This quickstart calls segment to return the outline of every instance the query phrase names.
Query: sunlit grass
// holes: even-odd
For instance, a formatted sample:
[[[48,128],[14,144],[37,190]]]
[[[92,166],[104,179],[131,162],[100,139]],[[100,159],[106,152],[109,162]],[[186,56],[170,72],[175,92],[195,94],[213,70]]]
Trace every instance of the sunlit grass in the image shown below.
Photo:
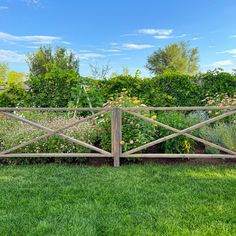
[[[117,168],[107,167],[100,168],[76,166],[60,166],[54,165],[38,166],[0,166],[0,235],[236,235],[236,165],[217,166],[157,165],[134,165]]]

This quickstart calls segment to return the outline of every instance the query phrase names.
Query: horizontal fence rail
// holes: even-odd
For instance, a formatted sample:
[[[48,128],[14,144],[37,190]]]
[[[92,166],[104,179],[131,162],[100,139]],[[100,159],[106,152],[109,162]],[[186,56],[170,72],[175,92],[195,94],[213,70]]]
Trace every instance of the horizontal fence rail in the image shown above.
[[[23,123],[47,132],[46,134],[21,143],[6,150],[0,152],[0,158],[4,158],[23,157],[27,158],[32,157],[102,157],[113,158],[115,167],[120,165],[120,158],[219,158],[228,159],[236,158],[236,152],[234,151],[188,133],[204,126],[236,114],[236,106],[205,106],[203,107],[149,107],[115,108],[32,108],[0,108],[0,114],[6,117]],[[144,120],[150,123],[156,124],[164,128],[173,132],[174,133],[130,150],[123,153],[121,144],[122,138],[122,113],[124,112]],[[112,116],[111,121],[111,152],[104,150],[93,145],[64,134],[62,133],[68,129],[84,122],[97,118],[99,116],[107,113],[111,113]],[[223,110],[225,113],[219,115],[186,128],[182,130],[177,129],[168,125],[152,119],[145,116],[140,113],[142,111],[198,111],[200,110],[204,111],[217,110]],[[226,154],[178,154],[156,153],[137,153],[154,145],[159,144],[172,139],[181,135],[185,136],[205,145],[215,148]],[[22,111],[54,112],[79,111],[83,111],[92,112],[93,114],[79,119],[71,124],[65,126],[57,129],[52,129],[44,126],[36,122],[24,118],[16,113]],[[42,139],[51,137],[53,136],[57,136],[74,144],[79,145],[94,151],[98,153],[11,153],[36,142]]]

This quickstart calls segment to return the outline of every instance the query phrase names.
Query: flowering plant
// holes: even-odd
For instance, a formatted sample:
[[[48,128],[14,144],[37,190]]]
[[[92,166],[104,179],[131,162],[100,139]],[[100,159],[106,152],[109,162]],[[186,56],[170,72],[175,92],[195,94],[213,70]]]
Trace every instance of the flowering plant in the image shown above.
[[[208,94],[206,94],[206,98],[202,101],[206,102],[206,106],[236,106],[236,91],[232,97],[230,97],[226,94],[221,94],[223,95],[217,94],[213,97],[212,96],[208,96]],[[215,110],[213,111],[209,110],[208,112],[209,116],[219,115],[223,113],[229,111],[226,109],[224,110]],[[225,122],[230,123],[236,124],[236,115],[232,116],[231,116],[224,120]]]
[[[143,145],[156,139],[157,135],[156,134],[156,125],[148,122],[142,119],[131,115],[125,112],[122,112],[122,139],[121,143],[122,147],[122,151],[127,151],[136,147]],[[100,135],[100,143],[102,148],[111,151],[111,131],[110,127],[111,119],[111,114],[105,114],[102,118],[98,118],[98,127]],[[145,107],[137,97],[128,97],[125,88],[123,91],[116,99],[112,98],[105,103],[104,106],[107,107]],[[148,111],[141,111],[140,113],[145,116],[153,119],[157,119],[156,115]]]

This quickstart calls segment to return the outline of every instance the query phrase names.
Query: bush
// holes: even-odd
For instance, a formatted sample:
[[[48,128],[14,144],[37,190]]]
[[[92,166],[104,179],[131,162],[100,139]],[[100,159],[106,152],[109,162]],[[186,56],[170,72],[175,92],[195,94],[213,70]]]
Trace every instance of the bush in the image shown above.
[[[68,104],[72,99],[71,91],[73,87],[77,86],[79,78],[78,73],[72,70],[66,69],[62,69],[54,67],[48,72],[43,75],[31,75],[29,81],[28,79],[28,84],[30,88],[30,92],[29,105],[35,107],[67,107]]]
[[[209,96],[209,95],[203,100],[206,104],[206,106],[236,106],[236,91],[232,97],[230,97],[226,94],[219,94],[217,93],[213,96]],[[223,109],[225,110],[218,110],[208,111],[209,116],[212,117],[222,114],[230,111],[227,109]],[[236,114],[225,118],[224,119],[217,122],[218,123],[220,122],[221,124],[224,120],[225,123],[229,123],[236,122]]]
[[[69,107],[88,107],[91,105],[88,103],[91,103],[92,107],[102,107],[103,103],[106,101],[99,86],[100,81],[84,77],[80,77],[76,86],[72,88],[71,92],[72,96],[71,95],[71,100],[69,103]]]
[[[122,148],[123,152],[124,152],[149,142],[155,140],[156,136],[156,130],[155,125],[133,116],[126,113],[122,111]],[[101,118],[97,120],[98,125],[99,139],[101,147],[106,150],[111,151],[111,130],[110,126],[111,122],[111,114],[106,114]],[[108,100],[104,107],[141,107],[146,106],[139,101],[136,97],[130,98],[124,93],[117,98],[113,100]],[[155,118],[149,111],[142,111],[141,114],[145,116]]]
[[[4,116],[0,116],[0,151],[6,150],[12,147],[29,140],[42,135],[46,132],[27,125],[21,122],[18,122],[10,119],[6,119]],[[91,150],[76,144],[74,144],[57,136],[53,136],[46,139],[42,139],[39,141],[16,151],[18,153],[67,153],[91,152]],[[49,127],[55,130],[56,129],[66,126],[75,122],[79,119],[75,118],[69,118],[65,115],[56,115],[51,113],[45,114],[47,113],[42,114],[31,112],[22,112],[17,114],[28,119],[38,122],[44,126]],[[93,131],[93,125],[90,121],[76,126],[74,126],[63,132],[66,134],[75,138],[91,144],[95,142],[97,133]],[[14,160],[18,163],[36,163],[53,162],[58,159],[50,158],[18,158]],[[61,158],[57,160],[59,160],[69,163],[72,162],[80,162],[84,160],[80,158]]]
[[[104,99],[106,99],[105,101],[108,99],[114,98],[121,93],[123,89],[126,89],[127,93],[128,96],[132,97],[134,96],[139,97],[139,96],[143,91],[142,83],[142,79],[138,77],[134,77],[130,75],[120,75],[107,80],[100,81],[99,86],[100,84],[101,89]]]
[[[236,91],[236,76],[227,72],[225,72],[219,69],[215,69],[217,70],[211,71],[206,72],[208,73],[200,74],[197,79],[198,81],[201,85],[201,93],[204,97],[207,93],[208,95],[209,96],[215,96],[215,94],[226,94],[229,96],[233,96],[233,95]]]
[[[191,113],[186,115],[177,111],[170,111],[166,112],[162,112],[157,116],[157,120],[160,122],[180,130],[184,129],[202,121],[206,119],[207,117],[205,113],[197,112],[193,112]],[[195,147],[196,143],[194,140],[184,136],[179,136],[177,137],[169,140],[163,143],[161,143],[161,151],[165,153],[192,153],[195,151]],[[158,128],[159,138],[172,134],[173,132],[164,128],[158,126]],[[196,131],[192,132],[194,135],[198,136],[199,132],[199,130],[194,130]]]
[[[205,139],[209,141],[219,145],[223,147],[227,148],[233,151],[236,151],[236,141],[235,143],[236,137],[236,124],[232,123],[233,124],[226,124],[220,123],[222,124],[217,124],[212,127],[208,126],[201,129],[200,136]],[[206,152],[214,153],[217,152],[219,152],[215,150],[217,149],[206,147]]]
[[[9,86],[1,92],[0,93],[0,107],[13,107],[22,106],[26,101],[28,97],[28,95],[24,88],[22,86],[16,85],[11,85]]]
[[[148,91],[149,95],[149,101],[148,105],[155,106],[195,106],[201,104],[201,97],[199,97],[200,89],[199,85],[194,82],[189,75],[183,75],[176,72],[167,72],[159,76],[152,78],[151,82],[151,86],[149,86],[150,90]]]

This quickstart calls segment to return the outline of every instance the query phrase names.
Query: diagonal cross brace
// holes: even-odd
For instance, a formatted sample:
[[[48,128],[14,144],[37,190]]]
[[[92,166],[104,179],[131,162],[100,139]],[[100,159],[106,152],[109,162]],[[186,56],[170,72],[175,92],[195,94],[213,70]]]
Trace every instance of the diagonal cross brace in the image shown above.
[[[200,128],[206,125],[211,123],[229,116],[235,114],[236,110],[231,111],[218,116],[199,123],[182,130],[179,130],[172,127],[164,124],[162,123],[146,117],[140,114],[134,112],[128,111],[124,111],[130,114],[143,119],[152,123],[158,124],[160,126],[175,132],[175,134],[172,134],[159,139],[149,143],[133,149],[123,153],[124,156],[129,155],[147,148],[159,143],[166,141],[181,135],[194,139],[194,140],[205,144],[218,149],[222,151],[226,152],[230,154],[236,155],[236,152],[235,152],[231,150],[210,142],[206,140],[202,139],[190,134],[187,134],[187,132],[192,131],[198,128]]]
[[[0,112],[3,114],[9,117],[17,120],[37,128],[47,131],[48,133],[41,136],[33,139],[26,142],[21,143],[21,144],[9,149],[2,152],[0,154],[6,154],[33,143],[38,141],[44,138],[47,138],[51,136],[56,135],[60,137],[73,143],[78,144],[85,147],[101,153],[105,155],[111,155],[111,153],[84,142],[76,139],[74,138],[61,133],[63,131],[73,126],[86,121],[107,112],[108,111],[103,111],[79,120],[71,124],[59,129],[55,130],[48,128],[37,123],[23,118],[13,114],[5,112]]]

